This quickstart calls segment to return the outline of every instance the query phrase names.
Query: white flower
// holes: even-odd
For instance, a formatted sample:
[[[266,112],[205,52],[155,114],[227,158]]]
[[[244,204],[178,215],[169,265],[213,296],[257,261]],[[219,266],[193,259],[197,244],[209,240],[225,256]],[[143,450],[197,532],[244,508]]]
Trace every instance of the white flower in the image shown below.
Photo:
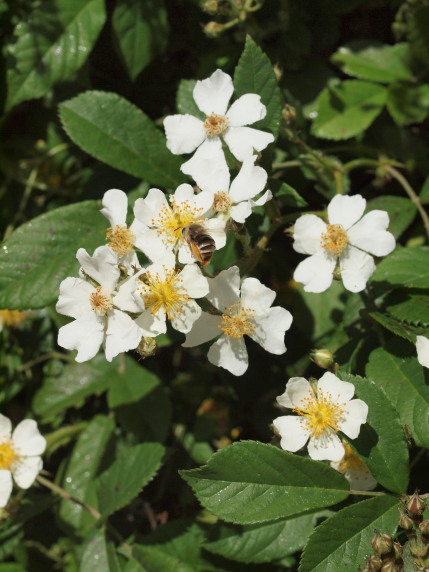
[[[181,270],[175,270],[175,258],[172,253],[168,253],[158,264],[154,264],[148,267],[144,276],[144,282],[141,276],[136,290],[144,300],[145,310],[136,320],[137,325],[141,328],[141,332],[145,336],[153,337],[166,332],[166,319],[171,320],[172,327],[183,333],[189,332],[193,324],[201,316],[201,309],[193,298],[200,298],[206,295],[209,289],[207,279],[202,274],[197,264],[188,264]]]
[[[34,481],[41,470],[43,465],[42,460],[40,455],[45,451],[46,441],[44,437],[40,434],[35,421],[28,419],[24,420],[19,423],[11,435],[11,421],[0,413],[0,507],[4,507],[7,503],[11,493],[13,485],[12,478],[19,487],[23,489],[28,489]]]
[[[344,457],[338,462],[331,462],[330,464],[332,468],[343,474],[349,482],[351,490],[362,491],[367,491],[372,490],[377,486],[377,482],[372,475],[366,465],[354,451],[347,442],[342,441],[345,451]]]
[[[284,343],[285,331],[289,329],[292,322],[292,316],[286,309],[279,307],[271,307],[275,297],[275,292],[263,285],[256,278],[247,278],[242,282],[240,295],[240,279],[238,267],[234,266],[222,272],[214,278],[208,280],[210,289],[207,298],[222,314],[216,315],[203,312],[201,316],[195,323],[182,346],[192,347],[221,336],[209,349],[208,358],[211,363],[226,369],[235,375],[241,375],[248,369],[248,358],[247,351],[243,336],[247,335],[263,347],[266,351],[278,355],[283,354],[286,350]]]
[[[74,318],[74,321],[60,328],[58,335],[58,344],[67,349],[77,349],[76,362],[82,362],[88,360],[95,356],[102,344],[108,361],[120,353],[137,347],[141,338],[140,328],[125,311],[140,312],[144,309],[143,300],[132,296],[136,277],[132,277],[119,284],[120,272],[118,265],[118,256],[106,245],[96,249],[92,258],[83,248],[79,249],[76,256],[82,268],[82,276],[88,276],[92,281],[81,278],[68,277],[60,284],[60,295],[56,307],[58,312]]]
[[[193,91],[193,97],[198,107],[205,116],[205,121],[188,114],[168,116],[164,121],[167,140],[167,146],[173,154],[193,153],[197,148],[197,153],[204,155],[222,147],[221,136],[234,156],[241,162],[255,151],[263,151],[274,139],[273,135],[247,126],[252,124],[266,116],[266,107],[261,103],[259,94],[246,94],[238,98],[227,110],[229,101],[234,91],[233,82],[229,75],[218,69],[208,78],[202,81],[197,81]],[[183,172],[188,173],[188,167],[186,163],[182,167]]]
[[[419,363],[423,366],[429,368],[429,339],[422,335],[418,335],[416,342],[417,358]]]
[[[272,198],[272,193],[268,190],[256,201],[251,200],[262,191],[267,181],[267,172],[262,168],[255,165],[256,156],[250,156],[245,159],[238,174],[230,185],[230,172],[222,151],[220,150],[194,163],[194,157],[187,163],[192,163],[192,175],[198,186],[204,191],[211,191],[214,195],[213,210],[221,218],[226,219],[230,218],[242,224],[251,213],[253,206],[261,206]]]
[[[190,224],[202,224],[215,242],[217,250],[226,244],[225,222],[215,218],[208,220],[207,216],[210,212],[213,202],[213,192],[203,192],[195,194],[194,189],[188,184],[182,184],[176,190],[174,194],[170,196],[170,204],[162,191],[155,188],[150,189],[146,198],[135,201],[134,213],[137,219],[150,229],[145,235],[145,243],[140,247],[153,262],[157,262],[169,250],[178,250],[179,263],[186,264],[196,262],[183,235],[183,228]]]
[[[395,240],[392,234],[386,230],[390,220],[386,211],[374,210],[363,216],[366,204],[365,200],[361,195],[349,196],[336,195],[328,206],[328,225],[318,217],[311,214],[301,216],[295,223],[293,248],[298,252],[311,256],[300,263],[295,270],[294,279],[304,284],[304,290],[308,292],[323,292],[329,287],[333,279],[333,274],[338,261],[341,272],[341,277],[346,289],[353,292],[358,292],[364,289],[368,280],[375,270],[375,264],[372,256],[385,256],[395,249]]]
[[[281,448],[291,452],[295,452],[302,448],[309,439],[308,450],[309,455],[312,459],[319,460],[341,461],[345,453],[344,447],[337,434],[339,430],[352,439],[357,438],[362,424],[366,422],[368,411],[368,405],[360,399],[351,400],[354,394],[354,387],[352,383],[341,381],[332,373],[326,372],[317,383],[317,392],[314,391],[311,385],[305,378],[297,377],[289,379],[285,393],[277,398],[278,403],[284,407],[293,409],[299,416],[283,416],[276,418],[273,422],[281,437]]]

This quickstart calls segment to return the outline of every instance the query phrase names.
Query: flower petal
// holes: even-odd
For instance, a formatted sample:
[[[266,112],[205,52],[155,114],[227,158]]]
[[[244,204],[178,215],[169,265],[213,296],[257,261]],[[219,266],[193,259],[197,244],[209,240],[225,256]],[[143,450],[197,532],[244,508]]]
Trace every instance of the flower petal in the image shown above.
[[[120,276],[120,271],[118,267],[118,256],[106,245],[97,248],[92,256],[89,255],[85,249],[81,248],[77,251],[76,257],[84,271],[99,284],[109,293],[112,293]]]
[[[331,372],[325,372],[319,380],[317,385],[318,391],[323,393],[326,398],[329,394],[332,397],[328,400],[338,403],[347,402],[353,398],[356,389],[352,383],[343,381],[341,380]]]
[[[109,221],[113,229],[116,225],[126,226],[126,220],[128,205],[128,199],[126,194],[122,190],[116,189],[111,189],[104,193],[102,201],[103,208],[100,211]]]
[[[60,287],[60,294],[56,305],[56,309],[58,313],[77,319],[90,315],[93,313],[90,301],[90,296],[95,290],[93,286],[84,280],[79,278],[68,277],[61,282]]]
[[[160,190],[156,188],[151,188],[145,198],[140,198],[135,201],[133,212],[136,218],[142,223],[148,226],[148,227],[153,226],[153,222],[157,217],[160,210],[164,208],[170,208],[165,194]]]
[[[196,195],[194,189],[191,185],[187,183],[183,183],[177,187],[173,195],[170,196],[170,202],[172,202],[172,198],[177,206],[182,205],[189,203],[193,203],[196,199]]]
[[[38,474],[42,470],[43,466],[42,460],[40,456],[31,457],[23,458],[19,464],[15,468],[13,475],[15,481],[18,486],[23,489],[28,489],[32,485]]]
[[[277,397],[277,401],[281,406],[293,409],[295,408],[306,409],[306,403],[309,398],[314,399],[315,397],[314,392],[308,380],[302,377],[293,377],[288,380],[285,391],[283,394]]]
[[[328,434],[326,432],[318,437],[311,437],[308,446],[308,452],[310,457],[314,460],[321,460],[338,461],[342,459],[345,452],[343,444],[337,435],[333,433]]]
[[[234,266],[221,272],[214,278],[209,280],[209,292],[206,297],[218,310],[222,311],[234,304],[238,302],[240,290],[240,276],[238,266]]]
[[[203,123],[200,119],[188,114],[178,115],[167,116],[163,121],[167,140],[166,143],[167,147],[173,154],[177,155],[191,153],[205,140],[206,134],[204,130]]]
[[[266,184],[267,180],[267,173],[263,168],[254,165],[256,157],[252,156],[244,160],[241,168],[238,174],[232,182],[229,191],[229,195],[233,202],[235,203],[252,198],[262,191]]]
[[[45,451],[46,445],[46,440],[40,433],[36,421],[29,419],[25,419],[18,424],[12,434],[12,439],[15,445],[17,451],[20,455],[31,456],[41,455]]]
[[[348,230],[348,236],[350,244],[376,256],[384,256],[395,250],[396,242],[394,236],[386,230],[389,224],[389,217],[387,211],[375,210],[364,215],[362,219],[360,220]]]
[[[118,289],[118,293],[113,298],[113,302],[116,307],[123,311],[134,313],[142,312],[145,308],[144,305],[144,301],[142,297],[136,289],[137,285],[137,279],[145,269],[141,269],[140,271],[125,281],[121,283]]]
[[[247,127],[231,127],[224,133],[223,137],[230,150],[239,161],[243,161],[248,157],[254,154],[254,151],[263,151],[268,145],[274,141],[274,136],[270,133]]]
[[[218,250],[224,247],[226,243],[225,221],[221,219],[215,218],[208,219],[204,223],[204,227],[208,232],[215,242],[216,250]]]
[[[182,164],[181,169],[182,172],[191,176],[199,187],[203,190],[213,192],[225,191],[229,188],[230,174],[228,166],[226,162],[224,153],[222,149],[222,144],[219,138],[205,140],[188,161]]]
[[[228,103],[232,95],[234,90],[232,78],[222,70],[218,69],[208,79],[197,81],[193,91],[193,97],[199,109],[207,115],[214,113],[220,115],[225,115]]]
[[[423,366],[429,368],[429,339],[424,336],[418,335],[416,341],[417,358],[419,363]]]
[[[186,265],[180,273],[180,278],[182,286],[188,295],[192,298],[200,298],[205,296],[209,290],[209,286],[207,278],[202,273],[197,264],[189,264],[191,265]]]
[[[162,308],[152,315],[151,309],[147,309],[141,314],[136,318],[135,322],[139,327],[141,329],[141,333],[146,336],[153,337],[166,332],[166,316],[165,312]]]
[[[375,270],[375,264],[372,256],[353,247],[354,246],[349,246],[340,257],[340,261],[341,278],[346,289],[352,292],[359,292],[365,289],[368,280]]]
[[[294,280],[304,284],[304,291],[309,292],[320,293],[328,289],[332,282],[333,278],[333,274],[336,264],[336,258],[335,256],[325,252],[320,252],[311,256],[299,263],[294,273]]]
[[[293,246],[294,250],[302,254],[315,254],[318,252],[323,252],[321,244],[321,236],[326,230],[327,226],[321,218],[315,215],[309,214],[299,217],[296,221],[294,227],[294,241]]]
[[[200,307],[194,300],[190,300],[190,301],[182,305],[180,309],[180,313],[173,313],[171,320],[171,324],[173,328],[183,333],[187,333],[191,331],[193,325],[196,321],[200,317],[202,312]]]
[[[77,362],[84,362],[94,357],[97,353],[104,337],[104,318],[98,318],[95,314],[86,318],[81,318],[70,323],[60,328],[58,332],[58,345],[69,350],[78,350],[78,354],[75,358]]]
[[[221,336],[210,348],[208,354],[208,359],[210,363],[223,368],[229,371],[234,375],[239,376],[245,373],[248,367],[248,356],[246,346],[243,338],[233,338],[225,336]]]
[[[182,343],[182,347],[194,347],[206,342],[221,334],[219,326],[221,322],[221,317],[216,315],[209,314],[206,312],[202,312],[201,316],[195,321],[191,330],[187,335],[184,343]]]
[[[230,217],[234,220],[239,223],[244,223],[247,218],[252,214],[251,204],[250,201],[244,201],[240,203],[232,206],[229,210]]]
[[[245,94],[240,97],[232,104],[227,113],[228,123],[230,126],[239,127],[252,124],[262,119],[266,116],[266,106],[262,103],[259,95],[255,94]]]
[[[135,246],[141,251],[152,261],[158,260],[163,257],[169,252],[168,247],[161,238],[156,230],[152,229],[148,229],[143,236],[136,240]]]
[[[273,198],[273,195],[271,191],[267,190],[259,199],[255,200],[250,199],[250,203],[252,207],[255,206],[263,206],[267,202]]]
[[[0,440],[1,440],[6,437],[9,437],[11,434],[12,425],[10,419],[2,414],[0,414]]]
[[[256,327],[249,336],[264,349],[272,354],[279,355],[283,354],[286,350],[284,342],[285,332],[290,328],[292,321],[292,316],[289,311],[281,307],[277,307],[270,308],[266,314],[257,316],[254,321]]]
[[[12,477],[11,473],[7,470],[0,470],[0,508],[5,507],[9,499],[12,492],[13,484]]]
[[[304,447],[309,437],[309,433],[303,422],[303,418],[296,416],[282,416],[273,420],[273,424],[279,433],[281,437],[280,445],[282,449],[291,452],[295,452]]]
[[[350,196],[340,195],[336,195],[329,204],[327,209],[329,222],[331,224],[340,224],[346,231],[361,218],[364,212],[366,205],[366,200],[360,195]]]
[[[105,352],[106,358],[109,362],[120,353],[128,351],[136,348],[140,342],[142,335],[140,328],[132,318],[127,314],[118,310],[113,310],[109,315],[105,341]]]
[[[244,307],[249,308],[258,314],[262,314],[268,311],[274,301],[276,295],[275,291],[265,286],[256,278],[251,277],[243,280],[241,287],[241,300]]]
[[[339,429],[350,438],[353,439],[357,438],[359,434],[361,425],[366,423],[368,412],[368,405],[363,401],[359,399],[353,399],[344,406],[345,416],[345,420],[339,424]]]

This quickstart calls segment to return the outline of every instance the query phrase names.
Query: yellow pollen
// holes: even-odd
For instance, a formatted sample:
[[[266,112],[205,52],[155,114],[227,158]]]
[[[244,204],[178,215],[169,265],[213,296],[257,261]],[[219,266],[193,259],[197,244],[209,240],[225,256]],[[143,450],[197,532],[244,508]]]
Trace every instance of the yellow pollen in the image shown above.
[[[7,438],[0,443],[0,470],[5,470],[3,469],[12,470],[15,465],[16,465],[20,458],[13,445],[11,438]]]
[[[329,433],[333,432],[336,433],[339,431],[339,426],[344,419],[344,405],[335,401],[330,393],[319,392],[317,398],[313,390],[309,390],[309,396],[301,401],[301,407],[294,407],[294,411],[303,417],[303,421],[311,436],[319,437],[327,431]]]
[[[234,338],[240,338],[245,335],[250,335],[254,332],[255,326],[253,319],[254,318],[254,314],[251,308],[243,308],[241,301],[240,301],[225,309],[225,312],[222,316],[222,320],[219,326],[227,336]]]
[[[140,294],[144,297],[146,308],[150,308],[152,315],[157,313],[159,309],[163,308],[169,320],[176,316],[182,315],[182,308],[184,304],[190,301],[190,299],[182,285],[183,280],[179,277],[180,271],[172,270],[164,270],[165,277],[160,277],[158,273],[153,274],[149,271],[146,272],[146,282],[139,289]]]
[[[132,231],[125,226],[118,225],[113,229],[108,227],[106,234],[106,240],[111,241],[107,244],[113,251],[122,256],[132,250],[134,242],[134,236]]]
[[[194,223],[202,223],[207,219],[201,218],[202,208],[197,208],[188,201],[182,201],[178,206],[173,197],[170,201],[172,206],[165,204],[160,210],[157,218],[151,221],[151,226],[156,227],[158,232],[162,237],[166,241],[173,245],[184,240],[182,230],[185,226]]]
[[[214,198],[213,205],[212,209],[216,212],[227,212],[231,206],[232,202],[230,196],[225,191],[222,191],[215,193]]]
[[[340,256],[347,246],[348,244],[348,237],[346,232],[341,225],[337,224],[328,225],[325,233],[322,233],[321,238],[321,246],[326,250],[336,255],[336,256]]]
[[[224,116],[219,115],[212,113],[211,115],[207,116],[203,126],[208,137],[213,137],[218,136],[225,132],[228,128],[228,119]]]
[[[28,313],[15,310],[0,310],[0,324],[2,323],[7,326],[11,327],[16,325],[20,323],[28,318]]]
[[[101,287],[98,287],[90,296],[90,301],[93,311],[99,316],[104,316],[109,309],[110,311],[113,307],[112,301],[110,296],[104,293]]]
[[[369,473],[369,471],[364,463],[353,450],[348,443],[343,441],[343,445],[345,450],[345,453],[341,461],[339,462],[338,471],[344,474],[352,471],[358,473]]]

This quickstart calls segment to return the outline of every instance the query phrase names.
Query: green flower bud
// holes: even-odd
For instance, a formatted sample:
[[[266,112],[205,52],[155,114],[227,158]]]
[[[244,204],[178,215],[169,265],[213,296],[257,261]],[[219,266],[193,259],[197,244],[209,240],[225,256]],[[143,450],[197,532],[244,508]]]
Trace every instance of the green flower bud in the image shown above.
[[[375,552],[380,555],[385,555],[392,551],[393,543],[392,538],[388,535],[375,530],[375,534],[371,542],[371,544]]]

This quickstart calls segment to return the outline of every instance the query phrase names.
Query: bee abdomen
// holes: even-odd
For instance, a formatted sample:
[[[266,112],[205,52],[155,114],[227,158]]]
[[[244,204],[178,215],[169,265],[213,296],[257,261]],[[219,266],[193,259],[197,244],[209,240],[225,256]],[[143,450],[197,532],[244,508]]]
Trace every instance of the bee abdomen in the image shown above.
[[[194,240],[199,250],[201,256],[203,260],[208,262],[216,248],[215,241],[209,234],[204,234],[199,236]]]

